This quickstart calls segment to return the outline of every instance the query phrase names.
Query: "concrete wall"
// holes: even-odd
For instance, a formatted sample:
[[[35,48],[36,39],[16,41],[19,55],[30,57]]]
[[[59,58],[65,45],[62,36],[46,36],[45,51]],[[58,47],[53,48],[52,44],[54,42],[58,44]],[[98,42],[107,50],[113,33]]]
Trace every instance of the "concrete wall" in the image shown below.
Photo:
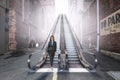
[[[85,7],[85,12],[83,14],[83,46],[87,48],[96,48],[96,46],[97,40],[96,42],[97,38],[97,17],[96,19],[97,15],[97,13],[96,9],[97,11],[96,6],[96,0],[95,0],[87,10]]]
[[[8,8],[8,2],[7,1],[9,0],[0,0],[0,54],[2,54],[8,51],[8,43],[9,45],[8,36],[8,30],[9,26],[7,21],[6,23],[6,19],[7,17],[8,18],[8,14],[6,18],[6,9]],[[7,19],[7,20],[8,20],[8,19]]]
[[[15,12],[15,17],[16,23],[15,21],[16,30],[15,34],[16,48],[18,49],[22,49],[30,47],[32,47],[30,46],[37,42],[41,44],[41,43],[45,41],[46,37],[47,37],[50,30],[54,22],[54,4],[51,4],[51,1],[54,2],[54,0],[48,1],[50,0],[46,0],[46,2],[41,2],[41,0],[10,0],[10,10],[14,10]],[[45,3],[50,3],[48,4],[43,4]]]
[[[104,54],[114,58],[120,60],[120,32],[116,32],[114,29],[114,32],[111,33],[111,32],[107,34],[105,32],[104,35],[101,35],[102,34],[101,29],[102,29],[101,26],[101,20],[107,19],[106,18],[114,13],[120,9],[120,0],[99,0],[99,10],[100,14],[99,12],[100,20],[99,19],[100,24],[99,26],[100,28],[100,51]],[[97,12],[96,14],[97,10],[96,12],[97,8],[96,10],[97,7],[96,0],[94,0],[94,2],[92,4],[83,15],[83,44],[86,48],[90,48],[94,49],[96,48],[97,34]],[[119,19],[118,24],[116,24],[117,25],[117,29],[116,30],[118,29],[119,31],[120,27],[120,16]],[[109,31],[110,29],[110,32],[113,28],[113,27],[109,29],[108,30]],[[104,31],[104,32],[107,31],[107,28]],[[116,25],[115,24],[114,22],[112,25]],[[120,12],[117,13],[120,14]],[[106,25],[106,23],[103,24]],[[111,26],[108,27],[109,28]]]
[[[96,40],[97,36],[96,38],[97,30],[97,23],[96,25],[97,21],[97,15],[96,11],[97,13],[96,9],[97,11],[96,6],[97,8],[96,4],[96,0],[94,0],[94,2],[92,4],[83,15],[83,42],[84,40],[83,44],[84,46],[89,47],[89,44],[91,44],[91,47],[95,48],[96,46],[96,41],[97,39]],[[120,33],[118,33],[116,34],[108,35],[104,36],[100,36],[100,47],[101,49],[115,52],[119,52],[120,54],[120,48],[119,50],[120,46],[119,41],[120,41],[119,36],[120,38]],[[100,2],[100,20],[104,19],[104,18],[113,13],[119,9],[120,9],[120,5],[118,4],[120,4],[120,0],[99,0]]]
[[[4,18],[5,14],[5,9],[0,7],[0,54],[4,53],[5,51],[5,29],[4,25],[5,21],[4,23],[5,19],[5,16]]]
[[[115,33],[106,35],[100,36],[100,43],[101,45],[100,46],[101,50],[104,50],[112,52],[120,53],[120,31],[119,33]],[[101,20],[110,15],[117,11],[119,8],[120,10],[120,0],[100,0],[100,20]]]

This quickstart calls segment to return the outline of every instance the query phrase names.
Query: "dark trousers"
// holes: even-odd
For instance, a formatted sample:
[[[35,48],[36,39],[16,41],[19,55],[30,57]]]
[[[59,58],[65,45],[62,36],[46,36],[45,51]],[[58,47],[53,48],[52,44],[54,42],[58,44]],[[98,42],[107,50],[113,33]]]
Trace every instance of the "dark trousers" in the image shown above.
[[[53,67],[53,61],[55,53],[56,52],[48,52],[50,60],[51,67]]]

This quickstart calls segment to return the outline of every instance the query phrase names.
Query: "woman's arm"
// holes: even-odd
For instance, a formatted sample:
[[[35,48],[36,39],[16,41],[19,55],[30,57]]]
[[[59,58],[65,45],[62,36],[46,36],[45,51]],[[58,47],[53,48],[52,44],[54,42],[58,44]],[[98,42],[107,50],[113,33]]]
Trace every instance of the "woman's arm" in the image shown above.
[[[49,44],[48,42],[47,52],[49,52]]]
[[[57,48],[57,43],[55,41],[55,52]]]

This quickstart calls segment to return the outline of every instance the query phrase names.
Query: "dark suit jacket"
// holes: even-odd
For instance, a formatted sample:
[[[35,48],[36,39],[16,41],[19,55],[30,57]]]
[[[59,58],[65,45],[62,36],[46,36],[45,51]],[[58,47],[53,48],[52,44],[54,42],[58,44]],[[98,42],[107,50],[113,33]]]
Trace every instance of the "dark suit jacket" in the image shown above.
[[[56,41],[53,42],[53,46],[51,40],[48,44],[48,48],[47,51],[50,52],[55,52],[56,50]]]

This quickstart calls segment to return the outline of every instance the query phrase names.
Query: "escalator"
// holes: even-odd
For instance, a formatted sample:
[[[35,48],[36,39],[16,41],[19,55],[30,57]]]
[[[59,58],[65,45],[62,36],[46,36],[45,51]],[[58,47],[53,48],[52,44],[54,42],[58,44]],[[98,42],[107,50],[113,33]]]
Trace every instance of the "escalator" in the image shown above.
[[[97,59],[95,54],[92,54],[86,53],[82,47],[82,46],[74,31],[74,28],[73,30],[66,16],[65,17],[66,26],[68,26],[69,32],[70,33],[69,36],[71,33],[71,39],[74,43],[73,42],[74,46],[74,50],[72,51],[75,51],[77,53],[75,57],[76,57],[78,58],[74,58],[73,62],[75,59],[77,64],[78,61],[78,59],[80,63],[78,64],[80,64],[79,67],[81,64],[82,67],[88,69],[89,71],[93,71],[93,73],[97,66]],[[76,67],[78,68],[77,65]],[[71,57],[70,59],[72,59]]]
[[[55,38],[55,40],[57,43],[57,50],[54,57],[53,63],[53,67],[56,68],[58,67],[57,63],[58,65],[58,55],[60,51],[60,28],[61,16],[60,17],[57,23],[55,24],[57,24],[56,27],[54,34],[53,34]],[[42,68],[46,68],[51,67],[50,63],[50,59],[49,56],[47,56],[45,62],[45,63],[42,67]]]
[[[93,60],[96,60],[92,62],[95,62],[95,64],[91,64],[87,61],[86,61],[82,47],[78,39],[70,25],[70,24],[65,15],[60,15],[57,19],[55,24],[53,28],[52,28],[50,33],[41,50],[41,51],[30,54],[28,61],[28,67],[30,70],[34,70],[35,71],[41,68],[48,68],[52,67],[50,65],[50,60],[47,52],[47,48],[50,36],[53,35],[54,35],[55,39],[57,43],[57,50],[55,54],[55,56],[53,62],[53,66],[54,68],[58,68],[59,71],[59,62],[61,62],[59,58],[60,53],[61,54],[63,54],[67,55],[67,59],[66,57],[67,62],[66,62],[68,70],[71,68],[82,68],[91,69],[95,69],[97,64],[96,65],[97,61],[95,55],[91,55],[93,56]],[[42,58],[40,59],[39,55],[42,55]]]
[[[77,52],[77,50],[73,37],[68,24],[66,20],[65,15],[63,21],[64,19],[64,27],[65,41],[65,45],[66,45],[65,49],[67,53],[68,57],[69,68],[79,68],[83,66],[80,64],[79,58]]]
[[[55,57],[53,63],[56,63],[52,65],[55,67],[56,65],[57,56],[58,54],[60,49],[59,45],[61,44],[59,44],[60,40],[59,37],[60,31],[59,27],[60,29],[59,25],[60,27],[61,16],[59,16],[56,21],[48,36],[41,50],[37,52],[32,53],[29,55],[28,62],[28,68],[33,71],[35,71],[39,69],[40,68],[46,68],[50,67],[50,62],[49,57],[47,52],[47,48],[49,40],[51,35],[54,35],[55,37],[55,39],[57,43],[57,50],[55,54]]]

